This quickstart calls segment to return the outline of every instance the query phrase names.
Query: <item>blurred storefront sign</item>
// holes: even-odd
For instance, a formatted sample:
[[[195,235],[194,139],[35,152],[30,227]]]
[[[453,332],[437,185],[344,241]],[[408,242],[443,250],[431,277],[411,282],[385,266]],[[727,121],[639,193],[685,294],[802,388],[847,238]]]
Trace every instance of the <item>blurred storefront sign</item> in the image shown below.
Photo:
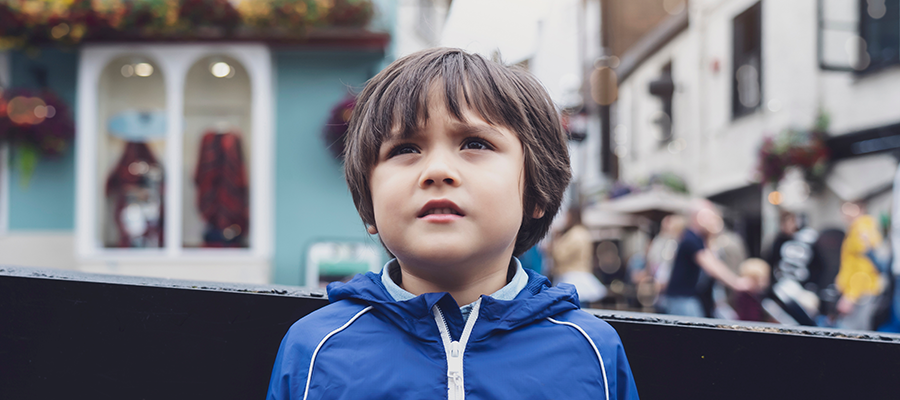
[[[307,250],[306,273],[307,287],[325,287],[329,282],[347,280],[356,274],[371,271],[375,272],[380,271],[382,264],[382,252],[375,242],[320,241],[312,244]]]

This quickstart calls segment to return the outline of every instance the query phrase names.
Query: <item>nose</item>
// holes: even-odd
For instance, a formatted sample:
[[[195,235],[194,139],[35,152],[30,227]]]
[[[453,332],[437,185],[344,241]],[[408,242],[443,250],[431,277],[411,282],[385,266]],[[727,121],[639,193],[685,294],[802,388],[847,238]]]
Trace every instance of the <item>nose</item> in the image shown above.
[[[427,159],[419,181],[419,186],[423,188],[442,185],[457,186],[461,183],[459,171],[454,167],[451,155],[439,153],[432,153]]]

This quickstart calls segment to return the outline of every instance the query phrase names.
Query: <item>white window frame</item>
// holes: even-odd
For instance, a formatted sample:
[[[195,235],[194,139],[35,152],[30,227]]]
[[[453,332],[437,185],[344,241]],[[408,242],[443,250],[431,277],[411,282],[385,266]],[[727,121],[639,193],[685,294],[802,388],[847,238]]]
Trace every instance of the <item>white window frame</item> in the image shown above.
[[[10,187],[9,182],[9,146],[5,144],[0,144],[0,237],[7,235],[8,231],[9,201],[9,191]],[[7,88],[11,80],[10,71],[9,51],[0,51],[0,87]]]
[[[274,162],[273,131],[274,124],[272,63],[269,48],[262,44],[159,44],[132,43],[86,45],[81,48],[79,61],[77,94],[76,187],[75,247],[77,257],[84,262],[101,262],[136,261],[169,264],[178,264],[191,261],[266,262],[270,260],[273,226],[272,222]],[[251,148],[250,187],[249,191],[251,228],[248,248],[183,248],[182,221],[182,192],[184,105],[184,88],[189,69],[204,57],[219,55],[231,57],[241,63],[248,73],[251,84]],[[156,249],[105,248],[100,240],[97,207],[99,186],[97,169],[98,127],[99,81],[106,66],[115,59],[127,55],[141,55],[151,59],[164,76],[166,89],[167,134],[165,148],[166,183],[164,229],[165,247]]]

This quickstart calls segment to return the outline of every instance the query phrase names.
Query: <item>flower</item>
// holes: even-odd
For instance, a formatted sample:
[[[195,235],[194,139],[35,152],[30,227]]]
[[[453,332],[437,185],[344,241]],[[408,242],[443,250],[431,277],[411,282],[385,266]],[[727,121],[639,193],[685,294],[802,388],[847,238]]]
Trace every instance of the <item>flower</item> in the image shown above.
[[[349,126],[349,121],[354,107],[356,103],[356,97],[352,95],[348,95],[334,106],[331,111],[330,116],[323,130],[323,139],[327,148],[331,151],[332,155],[337,159],[343,158],[344,148],[344,138]]]
[[[264,39],[269,37],[302,39],[308,34],[309,28],[330,26],[361,28],[368,24],[374,13],[373,0],[241,0],[234,5],[232,0],[22,0],[0,3],[0,49],[49,43],[71,45],[87,40],[113,40],[142,38],[203,37],[214,39],[229,38],[236,35]]]
[[[53,157],[61,155],[66,151],[68,144],[74,137],[74,122],[67,106],[56,94],[49,90],[37,91],[22,89],[4,90],[0,96],[0,142],[6,142],[15,146],[32,146],[39,150],[42,155]]]
[[[801,168],[808,181],[818,181],[823,177],[827,169],[829,158],[829,151],[825,143],[828,120],[826,115],[822,114],[817,119],[815,127],[809,130],[787,129],[774,137],[768,137],[764,139],[758,153],[758,171],[761,176],[762,183],[777,183],[783,178],[786,170],[792,167]]]
[[[0,143],[7,143],[16,149],[16,159],[23,184],[27,183],[40,157],[58,157],[65,153],[74,137],[74,123],[68,107],[56,94],[49,90],[35,91],[24,89],[13,89],[9,90],[0,90]]]

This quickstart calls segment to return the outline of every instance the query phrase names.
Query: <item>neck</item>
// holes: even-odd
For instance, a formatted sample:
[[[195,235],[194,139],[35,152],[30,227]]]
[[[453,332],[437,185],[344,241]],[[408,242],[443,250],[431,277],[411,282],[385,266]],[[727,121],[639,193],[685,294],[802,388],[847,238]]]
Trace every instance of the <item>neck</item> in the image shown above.
[[[480,264],[476,267],[456,268],[451,268],[460,273],[448,276],[446,266],[421,266],[408,264],[398,259],[402,280],[400,286],[407,291],[417,296],[425,293],[448,292],[460,306],[477,301],[481,295],[489,295],[501,289],[508,283],[507,279],[511,255],[502,260],[487,264]]]

